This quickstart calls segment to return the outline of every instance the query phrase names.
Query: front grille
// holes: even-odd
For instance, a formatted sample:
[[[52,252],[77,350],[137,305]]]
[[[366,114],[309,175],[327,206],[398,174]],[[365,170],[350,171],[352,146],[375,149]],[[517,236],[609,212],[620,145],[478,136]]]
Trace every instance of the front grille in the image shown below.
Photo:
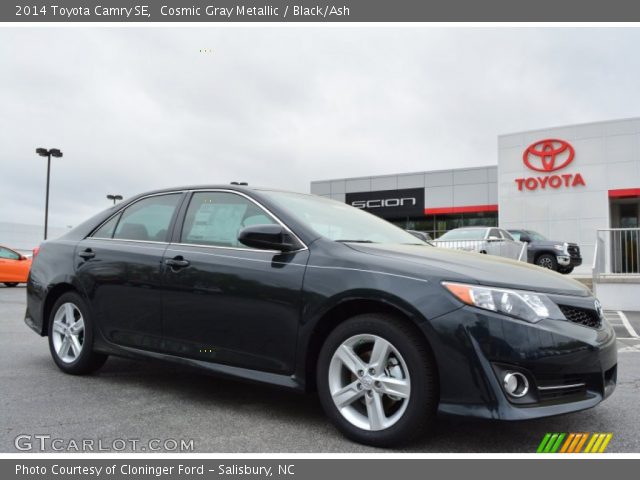
[[[580,255],[580,248],[576,245],[569,245],[567,248],[567,250],[570,256],[577,257],[581,256]]]
[[[571,322],[592,328],[599,328],[601,325],[601,318],[595,310],[587,309],[564,305],[559,305],[560,309],[566,318]]]

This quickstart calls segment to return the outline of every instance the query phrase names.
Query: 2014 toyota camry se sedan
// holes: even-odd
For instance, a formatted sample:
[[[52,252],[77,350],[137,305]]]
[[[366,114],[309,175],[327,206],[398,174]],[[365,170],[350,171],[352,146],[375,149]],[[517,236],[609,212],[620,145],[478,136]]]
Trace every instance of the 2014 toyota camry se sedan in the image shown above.
[[[64,373],[85,374],[98,369],[109,355],[144,357],[178,362],[220,374],[305,391],[317,391],[328,418],[349,438],[372,445],[391,446],[410,441],[430,428],[436,412],[515,421],[592,408],[612,393],[616,383],[617,356],[614,331],[604,318],[599,303],[586,287],[557,273],[521,262],[433,247],[389,223],[353,207],[317,196],[236,185],[180,188],[144,193],[101,213],[57,239],[43,243],[33,263],[27,289],[26,324],[48,340],[53,360]]]

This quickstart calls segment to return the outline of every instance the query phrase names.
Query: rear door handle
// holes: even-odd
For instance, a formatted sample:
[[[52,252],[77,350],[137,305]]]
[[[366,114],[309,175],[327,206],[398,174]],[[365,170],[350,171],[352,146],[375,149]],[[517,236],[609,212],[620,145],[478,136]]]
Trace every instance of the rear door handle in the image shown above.
[[[88,260],[95,257],[95,253],[89,248],[86,249],[78,254],[81,257]]]
[[[165,260],[165,264],[175,269],[183,268],[189,266],[190,262],[186,260],[181,256],[177,256],[173,258]]]

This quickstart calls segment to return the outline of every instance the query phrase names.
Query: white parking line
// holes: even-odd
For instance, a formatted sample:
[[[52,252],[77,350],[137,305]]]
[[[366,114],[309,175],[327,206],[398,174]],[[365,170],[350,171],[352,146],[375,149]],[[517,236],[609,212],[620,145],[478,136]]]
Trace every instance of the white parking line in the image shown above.
[[[636,332],[626,316],[623,311],[618,311],[618,313],[625,327],[629,333],[631,337],[636,338],[640,338]]]
[[[629,346],[625,346],[621,348],[618,349],[618,353],[640,353],[640,345],[631,345]]]
[[[604,314],[605,317],[610,324],[616,326],[620,326],[624,325],[618,311],[605,311]]]

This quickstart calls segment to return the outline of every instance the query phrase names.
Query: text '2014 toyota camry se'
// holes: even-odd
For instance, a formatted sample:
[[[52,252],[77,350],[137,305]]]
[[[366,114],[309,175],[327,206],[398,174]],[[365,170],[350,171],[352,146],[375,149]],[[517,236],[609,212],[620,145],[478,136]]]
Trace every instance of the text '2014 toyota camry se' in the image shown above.
[[[33,262],[28,285],[26,323],[41,336],[48,336],[51,353],[58,367],[69,374],[84,374],[99,368],[110,354],[176,361],[221,374],[307,391],[316,390],[328,416],[347,437],[371,445],[390,446],[409,441],[428,429],[437,411],[492,419],[519,420],[573,412],[595,406],[614,391],[617,374],[615,335],[590,291],[576,281],[527,263],[433,247],[379,218],[342,203],[311,195],[233,185],[179,188],[142,194],[100,213],[58,239],[45,242]]]

